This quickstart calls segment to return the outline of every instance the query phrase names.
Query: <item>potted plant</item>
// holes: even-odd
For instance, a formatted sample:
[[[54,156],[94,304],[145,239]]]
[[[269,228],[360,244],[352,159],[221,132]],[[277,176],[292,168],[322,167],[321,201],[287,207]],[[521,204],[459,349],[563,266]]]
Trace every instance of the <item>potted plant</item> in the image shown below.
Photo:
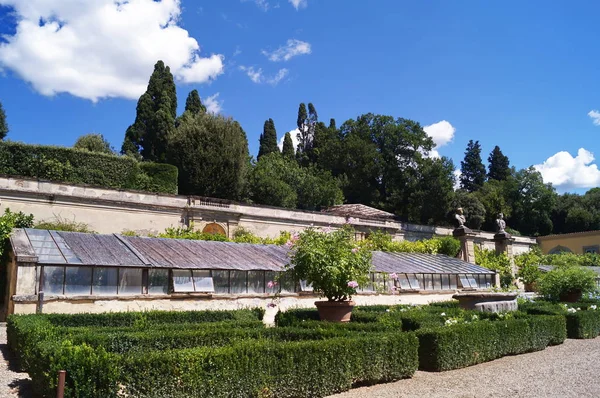
[[[542,274],[540,270],[537,265],[531,264],[525,264],[519,268],[517,275],[518,277],[524,285],[526,292],[532,292],[536,290],[537,281],[538,281]]]
[[[538,293],[553,301],[574,302],[579,301],[583,295],[592,292],[596,290],[596,274],[591,270],[584,267],[576,266],[558,266],[541,277],[538,283]]]
[[[314,292],[327,298],[327,301],[319,301],[315,302],[322,320],[342,322],[350,321],[351,311],[355,304],[351,299],[359,287],[367,284],[371,265],[371,253],[368,249],[358,247],[353,238],[353,230],[347,226],[339,230],[334,231],[309,228],[298,235],[294,235],[287,245],[292,248],[291,259],[287,271],[293,271],[294,279],[305,281],[312,286]]]

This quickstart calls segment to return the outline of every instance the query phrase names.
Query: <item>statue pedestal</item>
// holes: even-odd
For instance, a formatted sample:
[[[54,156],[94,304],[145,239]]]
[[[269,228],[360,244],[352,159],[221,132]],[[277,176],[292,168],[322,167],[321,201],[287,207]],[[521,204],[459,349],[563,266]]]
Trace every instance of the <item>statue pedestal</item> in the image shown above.
[[[499,254],[504,253],[508,258],[510,262],[511,275],[516,282],[517,286],[521,289],[525,288],[522,283],[516,279],[516,277],[518,270],[514,262],[513,249],[513,242],[514,240],[511,235],[504,231],[498,233],[494,235],[495,249],[496,253]]]
[[[475,234],[472,230],[464,226],[456,228],[453,232],[453,236],[460,240],[461,245],[460,258],[464,261],[475,264],[474,238]]]

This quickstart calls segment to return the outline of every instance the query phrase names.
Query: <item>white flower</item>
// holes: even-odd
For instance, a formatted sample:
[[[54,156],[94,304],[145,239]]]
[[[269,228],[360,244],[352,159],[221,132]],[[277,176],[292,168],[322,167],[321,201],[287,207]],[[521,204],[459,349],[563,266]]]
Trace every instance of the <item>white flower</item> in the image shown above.
[[[458,321],[456,319],[452,318],[445,320],[445,325],[448,326],[453,325],[458,323]]]
[[[386,312],[390,312],[390,309],[386,309]]]
[[[597,306],[595,305],[591,305],[589,308],[589,309],[596,310],[597,308]]]
[[[577,311],[577,309],[573,308],[569,308],[568,307],[567,312],[572,313],[578,312]]]
[[[445,312],[443,312],[439,315],[443,316],[446,316]]]
[[[474,321],[479,319],[478,315],[474,314],[472,317],[473,322]]]

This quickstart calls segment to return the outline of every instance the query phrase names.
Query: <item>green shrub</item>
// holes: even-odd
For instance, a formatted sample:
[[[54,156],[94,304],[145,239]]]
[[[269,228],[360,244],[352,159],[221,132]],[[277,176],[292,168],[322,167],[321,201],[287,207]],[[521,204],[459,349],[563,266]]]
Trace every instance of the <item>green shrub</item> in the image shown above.
[[[49,146],[33,145],[15,142],[1,141],[0,146],[0,174],[11,175],[77,184],[87,184],[106,188],[119,189],[149,190],[153,192],[170,193],[177,193],[177,170],[175,166],[163,164],[141,163],[132,158],[113,155],[72,148]]]
[[[562,296],[572,293],[579,292],[586,294],[592,292],[596,289],[596,285],[595,281],[596,275],[594,271],[582,267],[572,266],[558,266],[541,277],[538,283],[538,292],[543,296],[549,300],[555,301],[559,301]]]
[[[295,309],[289,309],[285,312],[279,311],[275,316],[275,324],[279,327],[287,326],[291,326],[303,321],[312,320],[319,321],[320,319],[318,312],[316,308],[297,308]]]
[[[600,333],[600,311],[596,310],[580,310],[573,313],[568,313],[566,316],[567,332],[569,338],[578,339],[589,339],[597,337]]]
[[[125,394],[138,397],[251,397],[260,396],[293,397],[322,397],[349,389],[354,384],[369,384],[391,381],[412,376],[417,367],[417,340],[413,334],[396,333],[371,337],[347,338],[334,338],[322,341],[280,342],[249,341],[214,349],[200,348],[146,353],[125,358],[123,371]]]

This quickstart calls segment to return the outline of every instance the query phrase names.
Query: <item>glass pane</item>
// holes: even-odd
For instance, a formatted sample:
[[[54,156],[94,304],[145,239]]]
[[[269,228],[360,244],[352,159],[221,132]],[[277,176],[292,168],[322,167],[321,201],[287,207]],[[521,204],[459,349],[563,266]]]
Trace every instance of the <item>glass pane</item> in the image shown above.
[[[457,289],[457,275],[449,275],[450,289]]]
[[[217,293],[229,293],[229,271],[225,270],[212,270],[213,280],[215,291]]]
[[[168,278],[168,270],[164,269],[150,269],[148,273],[148,294],[167,294],[168,292],[169,281]]]
[[[447,290],[450,289],[449,282],[449,275],[445,274],[442,274],[441,279],[442,277],[442,288],[443,290]]]
[[[411,287],[411,289],[415,289],[417,290],[421,289],[421,284],[415,274],[407,274],[408,279]]]
[[[300,286],[300,290],[303,292],[310,292],[314,291],[314,290],[311,284],[310,284],[305,280],[301,280],[300,282],[299,280]]]
[[[360,286],[360,291],[367,292],[372,292],[374,291],[373,284],[373,279],[374,275],[372,274],[373,273],[369,274],[369,282],[364,286]]]
[[[386,290],[385,287],[385,283],[384,274],[382,273],[375,273],[374,276],[374,282],[375,290],[380,292]]]
[[[142,269],[138,268],[119,268],[119,288],[118,295],[131,295],[142,294]]]
[[[411,289],[411,287],[408,279],[406,274],[399,274],[398,277],[397,283],[398,283],[401,289]]]
[[[232,294],[239,294],[246,293],[247,289],[246,288],[246,271],[230,271],[230,278],[231,290],[230,290]]]
[[[97,295],[117,295],[118,273],[118,269],[116,268],[98,267],[93,270],[93,275],[92,294]]]
[[[210,270],[194,270],[193,275],[194,283],[196,292],[214,292],[214,288],[213,281]]]
[[[460,284],[462,288],[469,288],[471,287],[468,279],[466,275],[461,275],[457,276],[459,277]]]
[[[279,290],[279,285],[278,274],[280,273],[273,271],[265,271],[265,280],[267,284],[265,288],[266,293],[268,293],[273,294],[278,292]],[[269,287],[269,282],[272,282],[271,287]]]
[[[292,293],[296,292],[295,281],[292,274],[290,273],[278,273],[279,275],[279,285],[276,287],[280,288],[280,291],[284,293]],[[312,286],[311,285],[310,290],[308,291],[312,291]]]
[[[44,280],[43,289],[45,294],[63,294],[64,272],[64,266],[44,266]]]
[[[74,295],[90,295],[91,286],[92,278],[92,267],[66,267],[65,284],[65,294]]]
[[[194,292],[194,287],[192,278],[192,274],[191,270],[172,270],[173,280],[173,284],[174,292]]]
[[[248,271],[248,293],[260,294],[265,292],[265,275],[264,271]]]
[[[424,288],[424,283],[423,274],[416,274],[416,277],[418,281],[419,289],[423,290],[425,287]]]
[[[467,277],[472,288],[477,288],[478,286],[478,284],[475,278],[472,274],[468,274]]]
[[[442,289],[441,280],[441,275],[439,274],[434,274],[432,275],[433,279],[433,289],[436,290],[440,290]]]
[[[426,290],[433,290],[433,287],[432,274],[424,274],[425,291]]]

